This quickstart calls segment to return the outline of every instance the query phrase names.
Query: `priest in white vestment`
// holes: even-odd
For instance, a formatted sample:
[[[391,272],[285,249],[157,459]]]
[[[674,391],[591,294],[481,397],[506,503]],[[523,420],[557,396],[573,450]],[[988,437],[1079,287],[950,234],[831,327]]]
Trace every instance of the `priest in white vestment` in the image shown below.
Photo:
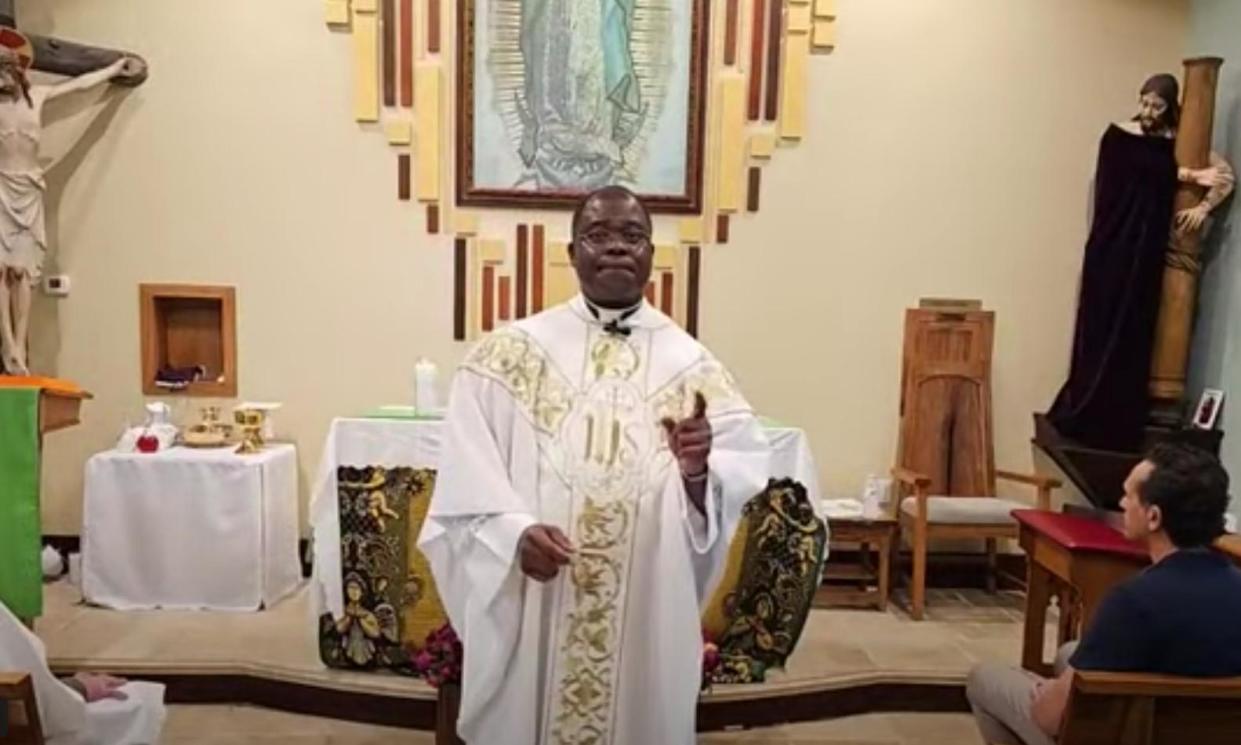
[[[130,682],[104,675],[80,674],[64,681],[57,679],[48,668],[45,650],[41,640],[23,626],[4,604],[0,602],[0,671],[26,673],[31,676],[45,740],[49,745],[151,745],[158,743],[165,716],[164,685],[142,682]]]
[[[574,215],[570,254],[583,293],[574,300],[490,334],[471,351],[453,380],[436,488],[419,541],[464,651],[459,735],[470,745],[685,745],[694,743],[696,705],[701,679],[701,604],[746,502],[767,486],[770,449],[759,423],[726,370],[701,345],[642,298],[652,265],[651,218],[639,200],[627,190],[610,186],[587,197]]]

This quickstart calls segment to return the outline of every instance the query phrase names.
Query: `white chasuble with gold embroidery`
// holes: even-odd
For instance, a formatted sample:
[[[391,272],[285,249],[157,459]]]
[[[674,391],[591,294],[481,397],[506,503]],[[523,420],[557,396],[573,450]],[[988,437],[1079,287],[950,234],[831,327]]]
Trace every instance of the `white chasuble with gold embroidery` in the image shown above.
[[[701,674],[700,606],[746,502],[766,486],[770,448],[755,416],[720,363],[667,317],[646,304],[625,321],[629,334],[608,333],[579,298],[492,334],[472,350],[453,381],[436,489],[419,542],[465,652],[459,734],[471,745],[691,745],[694,741],[695,710]],[[705,395],[713,433],[705,516],[690,504],[676,463],[665,442],[660,419],[690,416],[696,391]],[[524,576],[516,552],[521,532],[537,522],[561,527],[576,549],[571,564],[545,585]]]

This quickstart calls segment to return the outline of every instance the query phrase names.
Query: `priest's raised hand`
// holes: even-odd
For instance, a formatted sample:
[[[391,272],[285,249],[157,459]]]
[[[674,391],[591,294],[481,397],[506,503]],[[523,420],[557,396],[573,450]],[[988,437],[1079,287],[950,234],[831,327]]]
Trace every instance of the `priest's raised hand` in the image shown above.
[[[678,463],[689,497],[699,511],[704,512],[705,485],[708,474],[708,458],[711,450],[713,435],[711,424],[706,415],[707,401],[701,392],[696,391],[693,416],[677,421],[669,417],[662,420],[669,447]]]
[[[572,546],[568,538],[560,529],[553,525],[535,524],[526,529],[521,536],[518,550],[521,569],[528,576],[540,582],[547,582],[558,575],[561,566],[567,565],[573,552]]]

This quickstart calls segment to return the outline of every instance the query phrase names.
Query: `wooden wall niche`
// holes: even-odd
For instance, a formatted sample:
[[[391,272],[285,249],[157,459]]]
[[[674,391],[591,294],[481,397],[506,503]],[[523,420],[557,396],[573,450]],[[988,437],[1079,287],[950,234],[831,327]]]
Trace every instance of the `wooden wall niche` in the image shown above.
[[[188,395],[232,398],[237,394],[236,324],[235,291],[234,287],[167,284],[142,284],[140,288],[140,326],[142,349],[142,387],[145,395]],[[202,379],[179,391],[156,386],[156,373],[163,367],[186,368],[202,364],[207,370]]]

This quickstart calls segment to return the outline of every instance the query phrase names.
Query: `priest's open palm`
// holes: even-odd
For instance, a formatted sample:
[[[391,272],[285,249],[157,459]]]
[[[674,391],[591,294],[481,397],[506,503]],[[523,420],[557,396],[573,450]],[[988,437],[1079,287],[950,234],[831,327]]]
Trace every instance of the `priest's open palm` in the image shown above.
[[[540,582],[545,582],[557,577],[561,566],[568,565],[573,549],[567,536],[557,526],[542,524],[534,524],[524,531],[519,542],[518,555],[523,573]]]
[[[682,475],[691,477],[698,476],[707,471],[707,461],[711,450],[713,434],[710,422],[706,415],[707,402],[701,392],[695,394],[694,412],[691,417],[677,421],[666,417],[662,422],[667,438],[669,448],[678,462]]]

